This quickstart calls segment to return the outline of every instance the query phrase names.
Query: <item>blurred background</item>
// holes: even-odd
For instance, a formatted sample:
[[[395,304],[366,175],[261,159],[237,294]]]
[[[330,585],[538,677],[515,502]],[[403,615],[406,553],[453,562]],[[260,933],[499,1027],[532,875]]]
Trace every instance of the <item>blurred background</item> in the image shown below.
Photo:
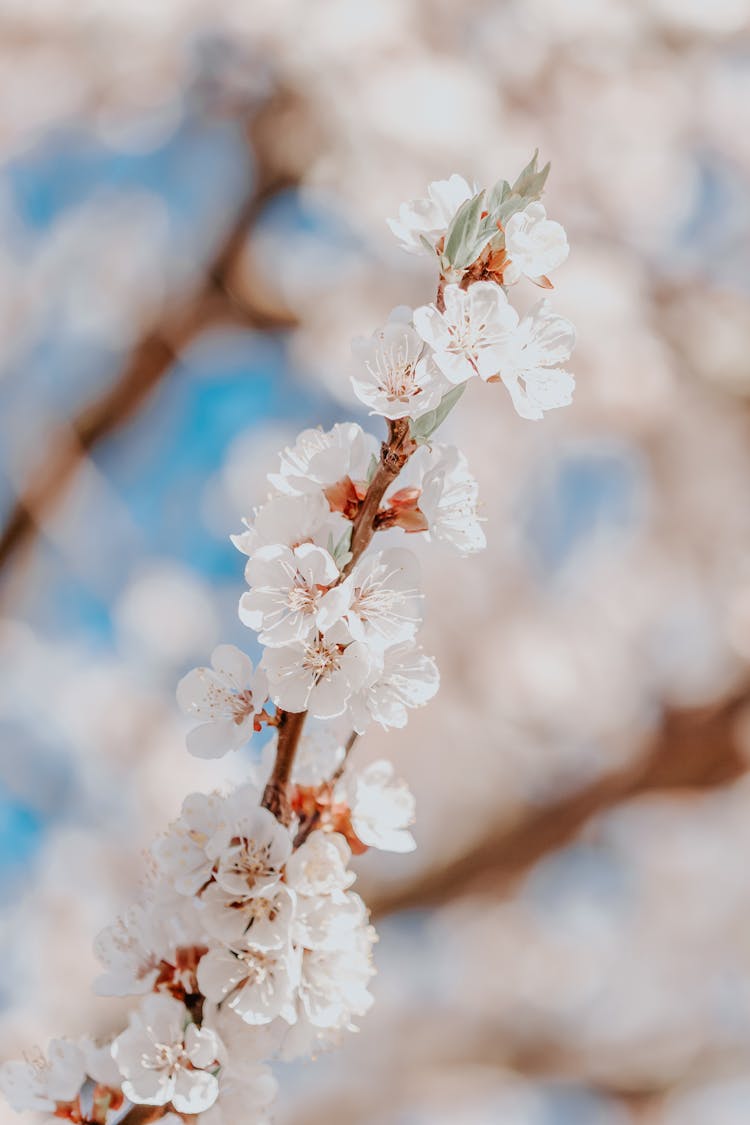
[[[489,548],[474,558],[422,551],[429,613],[423,641],[442,667],[442,693],[401,732],[367,734],[356,754],[393,757],[418,796],[417,853],[358,860],[361,886],[380,933],[376,1007],[343,1051],[314,1064],[283,1068],[279,1125],[748,1125],[750,1104],[750,0],[273,0],[2,0],[0,7],[0,1058],[60,1034],[115,1029],[123,1004],[92,997],[92,936],[136,895],[148,843],[190,792],[244,776],[257,748],[213,764],[188,758],[173,695],[177,679],[222,640],[253,647],[235,616],[244,563],[227,538],[264,494],[277,449],[305,426],[362,417],[346,378],[350,337],[374,330],[394,304],[429,301],[435,286],[433,264],[401,254],[383,221],[433,180],[457,171],[484,184],[515,176],[537,146],[553,166],[546,207],[570,232],[571,258],[556,276],[555,307],[578,325],[576,404],[536,425],[517,418],[502,388],[472,387],[445,427],[479,477]],[[1,1125],[19,1120],[2,1104]]]

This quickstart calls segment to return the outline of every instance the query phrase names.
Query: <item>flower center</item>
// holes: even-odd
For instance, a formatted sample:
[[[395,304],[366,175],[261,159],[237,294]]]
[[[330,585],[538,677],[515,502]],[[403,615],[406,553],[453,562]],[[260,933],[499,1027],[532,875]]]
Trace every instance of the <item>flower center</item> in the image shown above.
[[[289,609],[293,612],[299,612],[305,614],[310,614],[314,612],[319,595],[318,591],[303,583],[298,582],[290,588],[287,598],[287,602]]]
[[[340,667],[340,652],[338,646],[327,645],[322,638],[318,638],[306,646],[302,662],[305,669],[313,674],[316,682],[329,676]]]
[[[407,402],[422,390],[417,382],[415,365],[409,356],[408,344],[406,340],[402,346],[394,344],[388,348],[384,347],[379,348],[376,354],[374,365],[369,362],[365,365],[377,383],[379,391],[386,395],[389,401]]]

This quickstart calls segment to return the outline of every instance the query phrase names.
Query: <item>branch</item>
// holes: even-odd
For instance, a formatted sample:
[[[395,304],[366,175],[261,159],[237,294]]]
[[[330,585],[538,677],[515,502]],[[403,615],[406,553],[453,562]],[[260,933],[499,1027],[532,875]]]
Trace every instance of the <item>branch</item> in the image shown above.
[[[148,331],[135,346],[128,361],[114,385],[95,401],[85,407],[55,435],[50,436],[51,453],[16,502],[0,535],[0,568],[7,563],[15,551],[29,539],[46,514],[60,499],[86,453],[134,415],[167,372],[186,345],[209,325],[219,322],[238,323],[263,330],[293,326],[291,319],[272,316],[241,301],[231,287],[231,279],[249,232],[268,199],[293,182],[289,176],[279,176],[266,172],[238,208],[230,229],[206,270],[203,282],[188,300],[166,312],[162,322]]]
[[[408,418],[389,421],[388,439],[381,445],[381,459],[353,523],[349,561],[342,571],[335,585],[343,581],[349,574],[370,543],[376,529],[376,518],[382,498],[417,447],[411,437]],[[272,811],[279,821],[287,827],[291,824],[292,814],[288,790],[294,760],[308,712],[290,713],[280,710],[276,759],[271,776],[263,794],[262,805]]]
[[[372,902],[373,917],[417,907],[434,906],[456,896],[491,888],[494,894],[519,877],[545,855],[569,843],[593,817],[634,796],[653,791],[712,788],[733,781],[747,771],[747,763],[736,745],[736,717],[748,705],[750,686],[715,708],[669,712],[658,735],[640,758],[625,769],[601,779],[549,808],[531,811],[518,825],[496,829],[473,849],[436,871],[420,874],[417,884],[386,892]]]

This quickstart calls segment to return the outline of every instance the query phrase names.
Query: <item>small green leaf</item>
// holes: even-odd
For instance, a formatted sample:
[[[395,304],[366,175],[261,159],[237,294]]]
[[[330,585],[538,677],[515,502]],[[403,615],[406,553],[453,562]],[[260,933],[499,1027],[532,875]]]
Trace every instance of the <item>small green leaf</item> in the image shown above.
[[[374,453],[372,454],[370,460],[365,480],[365,483],[369,486],[380,464],[379,460]]]
[[[499,180],[489,192],[487,198],[487,209],[489,213],[489,217],[494,218],[504,200],[511,194],[511,189],[507,180]]]
[[[461,383],[445,394],[436,408],[419,418],[410,421],[410,433],[413,440],[419,445],[428,444],[429,439],[442,423],[460,398],[465,389],[465,383]]]
[[[332,535],[329,535],[328,546],[328,550],[337,566],[340,571],[345,567],[352,557],[350,549],[352,530],[350,525],[334,547]]]
[[[528,202],[539,199],[543,191],[551,166],[549,161],[542,170],[537,170],[538,150],[535,150],[532,159],[522,171],[512,187],[512,192],[520,196]]]
[[[467,256],[475,244],[477,235],[481,222],[481,215],[485,207],[485,192],[483,191],[472,198],[464,202],[456,213],[447,232],[444,252],[444,256],[454,268],[464,268],[471,263],[474,259]]]

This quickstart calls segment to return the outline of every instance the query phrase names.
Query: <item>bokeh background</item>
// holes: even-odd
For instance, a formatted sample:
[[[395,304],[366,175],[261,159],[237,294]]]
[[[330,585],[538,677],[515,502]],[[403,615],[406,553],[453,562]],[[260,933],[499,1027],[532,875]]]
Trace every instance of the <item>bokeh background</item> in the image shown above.
[[[536,146],[553,165],[547,209],[568,228],[573,253],[557,275],[556,307],[578,325],[576,404],[536,425],[516,418],[502,389],[473,386],[446,427],[480,480],[489,550],[470,559],[422,551],[429,610],[424,642],[442,667],[442,693],[400,733],[367,735],[357,754],[394,757],[419,799],[414,856],[363,856],[360,880],[380,933],[376,1007],[343,1051],[314,1064],[283,1068],[279,1125],[748,1125],[750,1110],[750,6],[747,0],[200,0],[2,0],[0,7],[0,1057],[16,1054],[57,1034],[116,1028],[124,1004],[92,997],[92,936],[136,895],[148,843],[191,791],[242,777],[256,750],[213,764],[188,758],[173,693],[177,678],[222,640],[251,644],[235,617],[243,564],[227,538],[260,499],[277,449],[304,426],[362,416],[347,384],[349,338],[376,328],[393,304],[431,299],[433,266],[400,253],[383,222],[430,181],[457,171],[484,184],[517,174]]]

